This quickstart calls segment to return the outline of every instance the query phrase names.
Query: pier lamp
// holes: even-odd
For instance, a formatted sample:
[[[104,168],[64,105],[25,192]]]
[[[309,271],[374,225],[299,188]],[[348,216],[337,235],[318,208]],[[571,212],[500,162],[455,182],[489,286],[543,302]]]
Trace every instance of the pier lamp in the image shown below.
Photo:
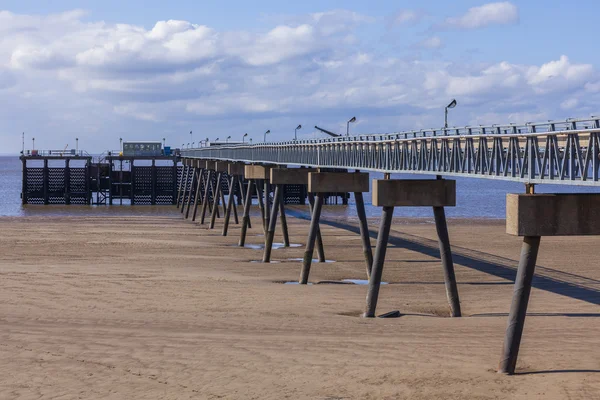
[[[36,138],[32,137],[32,150],[35,150],[35,139]]]
[[[249,138],[249,141],[251,145],[252,143],[252,138]]]
[[[215,140],[215,143],[219,143],[218,142],[220,138],[218,136]]]
[[[451,109],[456,107],[457,103],[456,99],[453,99],[445,108],[445,123],[444,127],[447,128],[448,128],[448,109]]]
[[[208,136],[205,140],[205,145],[207,148],[209,144],[209,140]]]
[[[270,134],[270,130],[267,130],[264,134],[264,142],[266,142],[266,138],[267,134]]]
[[[245,139],[248,135],[248,133],[245,133],[243,136],[243,143],[245,143]]]
[[[166,139],[164,138],[162,139],[163,143],[163,149],[165,147],[165,143]]]
[[[299,125],[295,128],[295,135],[294,139],[296,142],[297,138],[297,130],[301,129],[302,127],[303,126]]]
[[[231,139],[231,135],[229,135],[226,139],[226,143],[228,143],[228,140]]]
[[[195,142],[192,142],[192,146],[190,147],[194,148],[195,144]]]
[[[190,143],[188,143],[187,146],[188,150],[190,147]]]
[[[78,154],[78,140],[80,139],[76,138],[76,154]]]
[[[192,132],[193,131],[190,131],[190,141],[191,143],[193,139]]]
[[[123,139],[121,138],[119,138],[120,142],[120,150],[122,153],[123,149],[122,145]]]
[[[347,121],[347,132],[346,136],[349,136],[349,127],[350,123],[352,123],[356,122],[356,117],[352,117],[351,119]]]

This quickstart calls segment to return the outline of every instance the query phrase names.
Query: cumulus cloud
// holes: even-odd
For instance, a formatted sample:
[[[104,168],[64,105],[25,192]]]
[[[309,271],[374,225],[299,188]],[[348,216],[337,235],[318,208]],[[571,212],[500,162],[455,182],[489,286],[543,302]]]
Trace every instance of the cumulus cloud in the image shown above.
[[[450,17],[445,20],[443,26],[448,28],[463,29],[474,29],[483,28],[492,25],[504,25],[517,23],[519,19],[518,10],[516,6],[509,2],[495,2],[485,4],[481,6],[470,8],[464,15],[456,17]]]
[[[36,132],[36,144],[51,147],[76,134],[89,149],[103,150],[124,134],[129,138],[178,137],[192,130],[218,136],[271,129],[274,140],[286,138],[298,123],[308,126],[343,127],[348,115],[356,115],[362,123],[354,128],[363,132],[387,131],[440,126],[439,111],[454,96],[461,104],[452,114],[466,124],[475,120],[499,123],[542,115],[551,117],[562,110],[588,109],[598,101],[596,93],[600,93],[600,76],[591,64],[571,61],[565,54],[543,63],[471,63],[397,56],[360,40],[359,26],[373,22],[372,18],[343,9],[300,16],[292,23],[275,23],[263,31],[225,31],[191,21],[158,21],[150,29],[134,25],[92,22],[79,11],[47,16],[29,16],[0,12],[0,56],[5,61],[0,67],[0,99],[5,106],[0,111],[0,132]],[[444,45],[439,37],[432,35],[418,44],[423,48],[436,49]],[[13,147],[20,148],[17,135]]]

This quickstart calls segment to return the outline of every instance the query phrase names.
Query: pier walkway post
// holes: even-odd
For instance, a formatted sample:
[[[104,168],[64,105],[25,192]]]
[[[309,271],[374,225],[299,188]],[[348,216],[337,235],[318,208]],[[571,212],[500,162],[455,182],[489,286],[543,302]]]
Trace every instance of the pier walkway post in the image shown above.
[[[518,355],[525,324],[526,315],[541,237],[546,236],[567,236],[600,235],[600,213],[597,206],[600,202],[600,194],[595,193],[575,194],[532,194],[508,194],[506,202],[506,232],[511,235],[524,237],[521,252],[505,336],[501,359],[499,365],[498,372],[510,375],[515,373]]]
[[[364,317],[371,318],[375,316],[386,252],[393,215],[394,207],[421,206],[433,207],[440,248],[440,255],[444,276],[446,292],[452,317],[461,317],[460,304],[444,210],[444,206],[455,206],[456,200],[456,193],[455,180],[408,180],[374,179],[372,185],[373,205],[383,207],[382,216],[368,290]]]
[[[310,172],[308,175],[308,193],[316,193],[312,210],[311,222],[299,281],[300,284],[307,284],[309,277],[317,234],[319,227],[319,223],[323,201],[323,194],[329,192],[346,192],[369,192],[368,173],[362,173],[322,172]]]

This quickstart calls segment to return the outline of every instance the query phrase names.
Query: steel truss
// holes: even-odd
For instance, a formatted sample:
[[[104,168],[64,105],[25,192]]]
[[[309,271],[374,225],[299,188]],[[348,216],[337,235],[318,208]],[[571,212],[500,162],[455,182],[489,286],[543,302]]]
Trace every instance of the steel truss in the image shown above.
[[[600,119],[572,119],[562,122],[530,123],[522,125],[468,127],[436,130],[425,130],[385,134],[375,134],[314,140],[249,144],[224,145],[182,150],[182,157],[283,165],[344,168],[387,173],[406,173],[459,176],[508,180],[534,184],[544,183],[599,186],[600,148]]]

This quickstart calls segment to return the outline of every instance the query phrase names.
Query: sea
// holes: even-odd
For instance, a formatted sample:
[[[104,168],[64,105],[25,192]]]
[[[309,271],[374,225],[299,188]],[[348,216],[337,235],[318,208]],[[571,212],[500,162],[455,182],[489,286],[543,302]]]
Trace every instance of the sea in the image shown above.
[[[107,206],[22,205],[20,196],[22,183],[22,163],[17,156],[0,156],[0,216],[18,217],[23,216],[104,216],[108,215],[141,216],[173,216],[180,215],[179,211],[173,206],[119,205]],[[523,193],[525,189],[523,183],[491,179],[452,177],[456,182],[457,194],[456,207],[446,207],[446,214],[448,218],[505,219],[505,202],[507,193]],[[536,193],[589,193],[600,192],[600,188],[584,186],[548,185],[536,185]],[[348,206],[336,205],[326,205],[323,209],[323,217],[347,217],[352,218],[356,216],[354,200],[351,195]],[[432,211],[430,207],[397,207],[394,212],[394,216],[410,218],[432,218]],[[381,208],[372,206],[370,193],[364,193],[367,217],[378,217],[381,213]],[[428,176],[409,174],[392,174],[392,179],[422,179]],[[371,178],[382,178],[382,174],[371,172]]]

